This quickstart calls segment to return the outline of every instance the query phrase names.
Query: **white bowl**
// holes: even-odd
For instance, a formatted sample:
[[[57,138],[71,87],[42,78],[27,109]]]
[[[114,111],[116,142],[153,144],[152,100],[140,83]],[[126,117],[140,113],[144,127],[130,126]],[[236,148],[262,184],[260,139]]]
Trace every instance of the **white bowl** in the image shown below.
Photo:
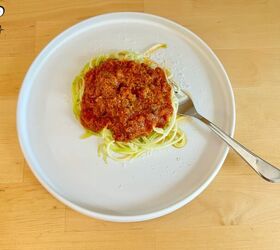
[[[170,148],[152,152],[148,155],[124,164],[110,161],[107,167],[97,155],[98,138],[80,139],[83,130],[72,114],[71,85],[73,78],[90,58],[97,54],[126,49],[142,51],[156,43],[168,43],[168,48],[155,54],[154,59],[168,66],[174,74],[174,79],[190,92],[199,111],[233,136],[235,121],[235,109],[233,92],[227,75],[222,65],[215,55],[203,41],[189,30],[169,20],[156,16],[139,13],[112,13],[91,18],[80,23],[63,32],[46,46],[33,63],[25,77],[19,97],[17,113],[17,126],[20,145],[31,170],[45,188],[54,196],[69,207],[86,215],[105,220],[125,222],[152,219],[169,213],[188,203],[203,191],[218,173],[228,152],[227,146],[208,129],[197,121],[182,122],[181,126],[187,134],[188,144],[182,149]]]

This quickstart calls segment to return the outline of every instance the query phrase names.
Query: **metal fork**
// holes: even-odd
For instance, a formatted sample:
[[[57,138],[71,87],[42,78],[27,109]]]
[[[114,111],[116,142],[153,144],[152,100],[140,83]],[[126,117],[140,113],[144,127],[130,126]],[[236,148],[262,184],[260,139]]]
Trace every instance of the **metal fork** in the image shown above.
[[[188,93],[182,90],[180,90],[187,98],[180,103],[178,110],[178,114],[194,117],[202,122],[206,125],[222,139],[233,149],[234,149],[236,153],[240,155],[257,174],[267,181],[274,183],[280,183],[280,170],[266,161],[261,158],[249,150],[234,139],[228,135],[221,129],[216,125],[198,113],[192,100]],[[175,88],[175,93],[178,93],[178,89],[176,88],[176,84],[174,83]]]

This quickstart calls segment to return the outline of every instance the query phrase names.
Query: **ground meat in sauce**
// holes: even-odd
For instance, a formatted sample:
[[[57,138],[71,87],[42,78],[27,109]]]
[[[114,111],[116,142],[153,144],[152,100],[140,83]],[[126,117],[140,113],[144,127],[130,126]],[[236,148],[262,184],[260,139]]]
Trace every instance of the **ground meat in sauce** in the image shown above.
[[[112,131],[115,140],[126,142],[138,137],[147,135],[151,133],[154,127],[163,128],[168,121],[173,111],[171,100],[171,88],[168,84],[163,70],[158,67],[154,69],[143,63],[138,63],[131,61],[112,59],[108,59],[101,64],[85,74],[85,87],[81,107],[81,114],[80,119],[83,126],[88,129],[97,132],[106,127]]]

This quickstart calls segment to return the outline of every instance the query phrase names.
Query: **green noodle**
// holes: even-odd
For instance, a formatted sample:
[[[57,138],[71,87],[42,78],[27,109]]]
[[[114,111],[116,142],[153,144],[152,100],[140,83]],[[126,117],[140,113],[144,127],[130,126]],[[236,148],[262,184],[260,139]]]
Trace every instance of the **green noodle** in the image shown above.
[[[109,129],[105,128],[98,133],[88,130],[80,137],[83,138],[87,138],[93,135],[101,137],[103,140],[98,146],[98,155],[103,158],[106,163],[108,158],[118,161],[123,160],[127,160],[141,156],[153,150],[172,146],[179,148],[183,147],[186,143],[186,138],[184,133],[178,126],[178,120],[181,118],[177,114],[179,104],[174,92],[173,84],[170,83],[172,89],[172,93],[171,97],[172,99],[173,113],[167,124],[164,128],[154,128],[150,135],[134,139],[129,142],[114,141],[112,133]],[[83,68],[78,76],[73,80],[72,89],[73,112],[77,120],[80,120],[81,105],[84,89],[84,76],[92,68],[96,67],[109,58],[112,58],[120,60],[132,60],[139,63],[143,62],[154,68],[159,65],[156,62],[152,61],[149,57],[151,53],[160,48],[165,48],[166,44],[158,44],[147,50],[144,54],[140,54],[130,51],[123,51],[106,55],[102,55],[95,57],[88,63]],[[165,69],[165,73],[168,80],[171,75],[169,70]]]

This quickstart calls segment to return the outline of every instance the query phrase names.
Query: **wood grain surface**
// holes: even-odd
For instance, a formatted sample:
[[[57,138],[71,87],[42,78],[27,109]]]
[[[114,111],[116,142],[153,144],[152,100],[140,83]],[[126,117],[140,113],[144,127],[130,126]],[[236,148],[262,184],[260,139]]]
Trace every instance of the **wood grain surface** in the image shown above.
[[[224,65],[231,79],[236,99],[237,120],[235,137],[247,146],[274,164],[280,165],[280,0],[200,0],[196,1],[180,0],[110,0],[50,0],[46,1],[34,0],[1,0],[0,4],[6,8],[5,16],[0,17],[0,24],[3,29],[0,36],[0,250],[22,250],[29,249],[44,250],[65,249],[69,250],[92,249],[148,249],[163,249],[170,250],[189,249],[194,250],[257,249],[280,249],[280,185],[275,185],[265,182],[252,172],[238,156],[230,152],[222,169],[214,181],[205,192],[188,205],[167,216],[147,222],[122,224],[106,222],[88,218],[73,211],[54,199],[38,182],[30,171],[19,148],[16,131],[16,103],[23,78],[30,64],[41,49],[56,35],[73,24],[92,16],[104,13],[118,11],[136,11],[156,14],[173,20],[189,28],[206,41],[219,57]]]

